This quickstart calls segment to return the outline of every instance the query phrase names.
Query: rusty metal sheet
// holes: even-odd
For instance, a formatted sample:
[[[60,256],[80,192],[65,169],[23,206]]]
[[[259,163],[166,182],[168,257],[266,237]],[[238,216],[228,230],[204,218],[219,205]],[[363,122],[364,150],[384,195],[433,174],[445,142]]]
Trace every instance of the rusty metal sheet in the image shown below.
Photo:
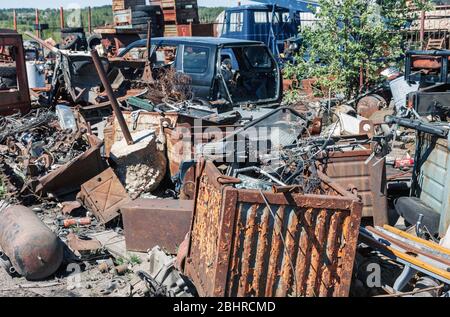
[[[223,176],[211,162],[207,162],[205,167],[198,180],[198,189],[191,230],[189,251],[184,270],[185,274],[191,278],[202,296],[348,296],[361,216],[362,203],[353,195],[341,196],[336,192],[331,195],[306,195],[283,193],[260,192],[256,190],[237,189],[223,183]]]
[[[0,47],[10,46],[14,47],[15,55],[15,61],[17,84],[18,89],[0,90],[0,115],[9,115],[20,111],[22,115],[26,114],[31,108],[31,103],[28,83],[26,70],[25,57],[22,38],[22,35],[12,31],[12,32],[2,30],[0,34]]]
[[[189,123],[177,123],[174,128],[165,128],[164,132],[167,148],[167,153],[169,161],[169,167],[171,176],[177,175],[179,168],[182,161],[190,160],[194,159],[195,147],[196,144],[202,144],[222,139],[226,135],[225,130],[225,126],[204,126],[194,127]],[[204,132],[209,131],[211,132]]]
[[[321,159],[320,163],[324,169],[324,173],[337,183],[346,189],[349,185],[356,187],[359,196],[361,196],[363,204],[363,217],[373,217],[374,225],[383,225],[388,223],[388,211],[386,187],[386,175],[385,160],[374,157],[366,163],[366,161],[372,153],[371,149],[365,150],[356,150],[330,153],[328,157]]]
[[[138,199],[120,207],[123,219],[126,246],[127,250],[145,252],[157,245],[163,248],[169,252],[175,254],[179,246],[183,241],[190,228],[194,204],[193,200],[154,199],[153,199]]]
[[[88,252],[95,252],[101,249],[102,247],[101,242],[96,239],[81,239],[80,237],[73,233],[69,233],[67,237],[67,242],[70,249],[81,253]]]
[[[91,148],[84,153],[62,166],[44,176],[39,179],[39,183],[35,192],[44,194],[51,193],[56,196],[61,196],[73,192],[78,191],[83,183],[102,172],[105,168],[104,162],[101,156],[100,150],[102,145],[102,141],[93,135],[89,135]]]
[[[121,206],[127,203],[131,200],[125,189],[112,169],[108,168],[82,185],[81,190],[78,197],[83,201],[84,205],[88,207],[89,210],[93,212],[96,217],[100,222],[105,224],[118,217]]]

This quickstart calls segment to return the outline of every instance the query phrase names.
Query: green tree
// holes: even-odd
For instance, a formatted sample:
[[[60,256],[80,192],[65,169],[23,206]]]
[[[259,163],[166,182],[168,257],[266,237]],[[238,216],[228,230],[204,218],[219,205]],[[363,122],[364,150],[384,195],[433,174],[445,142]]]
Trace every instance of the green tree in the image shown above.
[[[410,1],[404,0],[382,0],[378,1],[364,0],[319,0],[319,9],[315,12],[317,21],[313,26],[302,29],[300,34],[303,39],[303,49],[300,55],[296,57],[297,64],[288,66],[285,74],[302,78],[309,77],[317,78],[319,86],[328,89],[333,93],[344,93],[348,98],[358,94],[360,83],[360,74],[363,73],[365,84],[371,85],[380,79],[379,70],[393,64],[402,55],[402,35],[401,31],[414,16],[413,12],[408,5]],[[303,57],[306,51],[310,58],[305,61]],[[416,6],[423,6],[423,3],[417,3]]]

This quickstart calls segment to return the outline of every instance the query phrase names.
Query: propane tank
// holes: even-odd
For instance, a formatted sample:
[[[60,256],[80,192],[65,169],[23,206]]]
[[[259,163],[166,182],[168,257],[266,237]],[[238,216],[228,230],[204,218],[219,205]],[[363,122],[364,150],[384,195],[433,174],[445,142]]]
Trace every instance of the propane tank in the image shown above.
[[[29,280],[37,280],[46,278],[55,272],[61,264],[63,259],[63,245],[61,241],[36,215],[33,211],[26,207],[19,205],[10,205],[0,209],[0,246],[3,251],[10,260],[15,271]]]

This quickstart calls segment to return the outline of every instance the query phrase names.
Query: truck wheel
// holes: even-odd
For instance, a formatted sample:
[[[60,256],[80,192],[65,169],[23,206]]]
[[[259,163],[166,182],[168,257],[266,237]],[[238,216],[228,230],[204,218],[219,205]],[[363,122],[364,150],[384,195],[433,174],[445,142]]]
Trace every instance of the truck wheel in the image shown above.
[[[90,49],[94,49],[96,46],[101,44],[102,36],[99,34],[93,34],[87,38],[87,44]]]
[[[77,35],[72,35],[74,34],[70,35],[69,35],[64,38],[60,46],[61,49],[65,49],[68,50],[73,48],[77,45],[80,40],[80,37]]]
[[[16,72],[16,67],[14,66],[0,66],[0,77],[7,78],[15,78],[17,73]]]

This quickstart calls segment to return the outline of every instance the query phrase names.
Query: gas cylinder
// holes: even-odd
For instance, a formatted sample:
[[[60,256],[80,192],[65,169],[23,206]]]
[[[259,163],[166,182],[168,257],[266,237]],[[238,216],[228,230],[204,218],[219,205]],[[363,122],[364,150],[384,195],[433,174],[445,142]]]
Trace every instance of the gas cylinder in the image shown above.
[[[17,205],[10,205],[0,209],[0,247],[11,262],[16,272],[29,280],[37,280],[46,278],[55,272],[61,265],[63,258],[63,246],[62,242],[37,216],[34,212],[25,206]]]

